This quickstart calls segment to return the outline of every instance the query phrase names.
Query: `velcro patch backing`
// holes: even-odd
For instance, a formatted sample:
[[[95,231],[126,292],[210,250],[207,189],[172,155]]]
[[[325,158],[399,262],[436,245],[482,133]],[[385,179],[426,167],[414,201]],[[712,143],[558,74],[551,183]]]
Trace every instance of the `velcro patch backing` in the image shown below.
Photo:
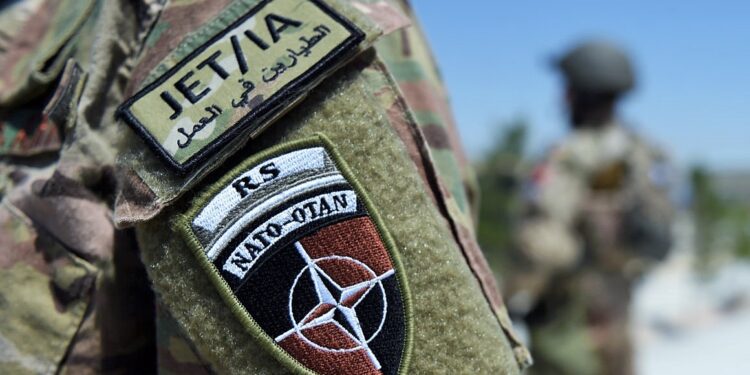
[[[329,74],[347,57],[351,56],[365,36],[361,30],[321,0],[265,0],[228,27],[192,52],[175,66],[124,103],[118,110],[118,115],[143,137],[155,152],[177,172],[186,173],[194,166],[210,156],[241,132],[247,132],[252,136],[261,131],[268,121],[286,110],[314,84]]]
[[[245,162],[204,192],[178,225],[224,299],[245,327],[283,362],[294,369],[324,374],[402,374],[407,366],[410,339],[409,298],[403,270],[394,251],[394,245],[370,202],[326,139],[318,137],[277,147]]]

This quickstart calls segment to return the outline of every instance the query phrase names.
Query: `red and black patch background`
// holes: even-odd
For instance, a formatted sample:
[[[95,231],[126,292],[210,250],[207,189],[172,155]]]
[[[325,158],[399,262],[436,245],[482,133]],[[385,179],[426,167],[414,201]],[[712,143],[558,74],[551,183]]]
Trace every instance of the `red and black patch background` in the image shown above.
[[[379,364],[379,370],[351,333],[331,322],[302,330],[303,338],[297,332],[284,337],[276,343],[309,369],[324,374],[396,374],[399,370],[404,350],[405,330],[404,307],[397,277],[390,256],[373,221],[361,206],[356,214],[337,217],[322,226],[304,228],[262,255],[255,265],[241,281],[224,272],[220,272],[241,304],[264,331],[272,338],[276,338],[296,327],[292,317],[299,323],[321,303],[310,272],[305,270],[308,264],[294,245],[299,242],[310,258],[342,288],[371,280],[374,274],[380,276],[390,271],[391,275],[384,278],[364,295],[354,296],[360,298],[355,309],[362,332],[369,340],[366,345]],[[219,271],[227,258],[227,254],[222,254],[213,262]],[[292,288],[295,296],[290,299]]]

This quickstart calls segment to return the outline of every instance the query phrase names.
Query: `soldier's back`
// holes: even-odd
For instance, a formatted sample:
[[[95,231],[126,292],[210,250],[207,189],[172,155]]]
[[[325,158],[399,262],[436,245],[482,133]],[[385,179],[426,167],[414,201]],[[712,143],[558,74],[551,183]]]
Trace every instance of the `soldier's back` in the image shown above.
[[[531,371],[535,373],[596,374],[629,374],[633,372],[632,351],[629,328],[629,311],[633,282],[654,262],[663,258],[669,248],[671,213],[667,177],[659,174],[668,173],[664,154],[631,130],[618,125],[611,125],[601,128],[576,130],[555,148],[535,172],[531,190],[531,209],[521,231],[521,249],[529,265],[524,271],[545,281],[534,286],[537,303],[527,316],[537,365]]]

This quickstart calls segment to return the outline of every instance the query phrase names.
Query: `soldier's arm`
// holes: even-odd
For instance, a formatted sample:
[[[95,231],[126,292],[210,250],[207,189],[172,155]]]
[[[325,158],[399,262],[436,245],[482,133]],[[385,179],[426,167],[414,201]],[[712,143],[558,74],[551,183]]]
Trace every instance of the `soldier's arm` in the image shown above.
[[[388,58],[384,52],[396,37],[371,47],[381,34],[403,27],[403,16],[385,3],[287,0],[257,1],[137,2],[124,1],[75,3],[89,6],[73,34],[43,27],[53,47],[68,46],[56,53],[40,53],[44,73],[5,77],[0,105],[18,109],[17,98],[54,93],[45,113],[64,137],[54,156],[42,158],[40,173],[21,180],[17,159],[3,159],[3,179],[19,179],[8,185],[1,217],[4,231],[18,233],[7,248],[15,251],[50,233],[56,245],[37,240],[33,243],[45,254],[40,272],[22,265],[39,265],[39,259],[4,249],[2,277],[13,282],[54,280],[57,289],[30,299],[22,287],[7,298],[24,302],[36,315],[19,308],[4,315],[18,324],[0,326],[3,342],[21,343],[23,322],[55,321],[34,334],[52,346],[18,346],[9,364],[33,372],[41,368],[65,371],[139,368],[157,361],[160,372],[280,373],[285,372],[466,372],[517,373],[530,359],[513,334],[502,303],[475,241],[464,193],[452,167],[460,163],[444,141],[450,132],[427,124],[431,111],[446,110],[434,106],[420,107],[419,95],[430,91],[420,60],[408,54]],[[417,75],[398,77],[399,63]],[[61,7],[62,17],[76,9]],[[418,39],[408,45],[424,50]]]
[[[133,98],[117,125],[122,130],[118,156],[121,189],[115,208],[115,221],[120,228],[133,226],[166,324],[176,328],[192,354],[186,362],[220,372],[274,373],[287,371],[417,373],[456,372],[517,373],[528,356],[512,335],[504,309],[472,236],[471,223],[461,218],[457,200],[466,194],[460,189],[453,192],[435,162],[433,145],[419,121],[419,114],[393,76],[394,67],[381,59],[378,48],[367,48],[382,30],[375,20],[384,7],[357,3],[353,9],[337,1],[323,2],[276,0],[258,9],[259,1],[237,2],[208,11],[200,4],[172,3],[163,9],[147,35],[143,52],[132,55],[134,64],[124,98]],[[290,81],[308,71],[303,98],[289,90],[281,101],[273,101],[288,76]],[[164,345],[159,358],[179,358],[178,347]],[[339,25],[350,23],[365,34],[364,39],[345,42],[357,32]],[[186,363],[161,361],[166,372]],[[253,82],[253,90],[237,81],[241,76]],[[255,23],[239,23],[258,10]],[[324,59],[327,53],[340,53],[336,61]],[[261,132],[252,130],[260,123],[268,127]],[[216,95],[202,91],[210,84]],[[322,3],[331,9],[319,14]],[[216,48],[222,55],[211,60]]]

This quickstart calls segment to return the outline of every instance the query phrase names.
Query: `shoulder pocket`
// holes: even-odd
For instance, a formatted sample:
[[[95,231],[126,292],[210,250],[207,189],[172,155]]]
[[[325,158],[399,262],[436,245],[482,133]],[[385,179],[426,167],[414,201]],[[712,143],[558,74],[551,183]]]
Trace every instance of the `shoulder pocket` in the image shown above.
[[[0,105],[5,107],[25,102],[42,93],[46,87],[56,79],[62,71],[68,58],[73,54],[75,46],[74,42],[80,30],[89,18],[96,5],[95,0],[62,0],[60,1],[45,1],[20,28],[8,46],[6,52],[0,56]]]
[[[74,60],[70,59],[67,63],[57,86],[49,99],[41,98],[15,108],[0,112],[0,155],[31,156],[61,150],[63,134],[74,126],[76,118],[76,109],[81,92],[86,79],[86,75]]]
[[[91,292],[96,279],[96,272],[92,265],[71,253],[49,236],[33,227],[28,218],[4,201],[0,208],[0,283],[3,287],[0,293],[0,344],[4,347],[0,363],[0,373],[54,373],[62,360],[84,317],[91,299]]]

